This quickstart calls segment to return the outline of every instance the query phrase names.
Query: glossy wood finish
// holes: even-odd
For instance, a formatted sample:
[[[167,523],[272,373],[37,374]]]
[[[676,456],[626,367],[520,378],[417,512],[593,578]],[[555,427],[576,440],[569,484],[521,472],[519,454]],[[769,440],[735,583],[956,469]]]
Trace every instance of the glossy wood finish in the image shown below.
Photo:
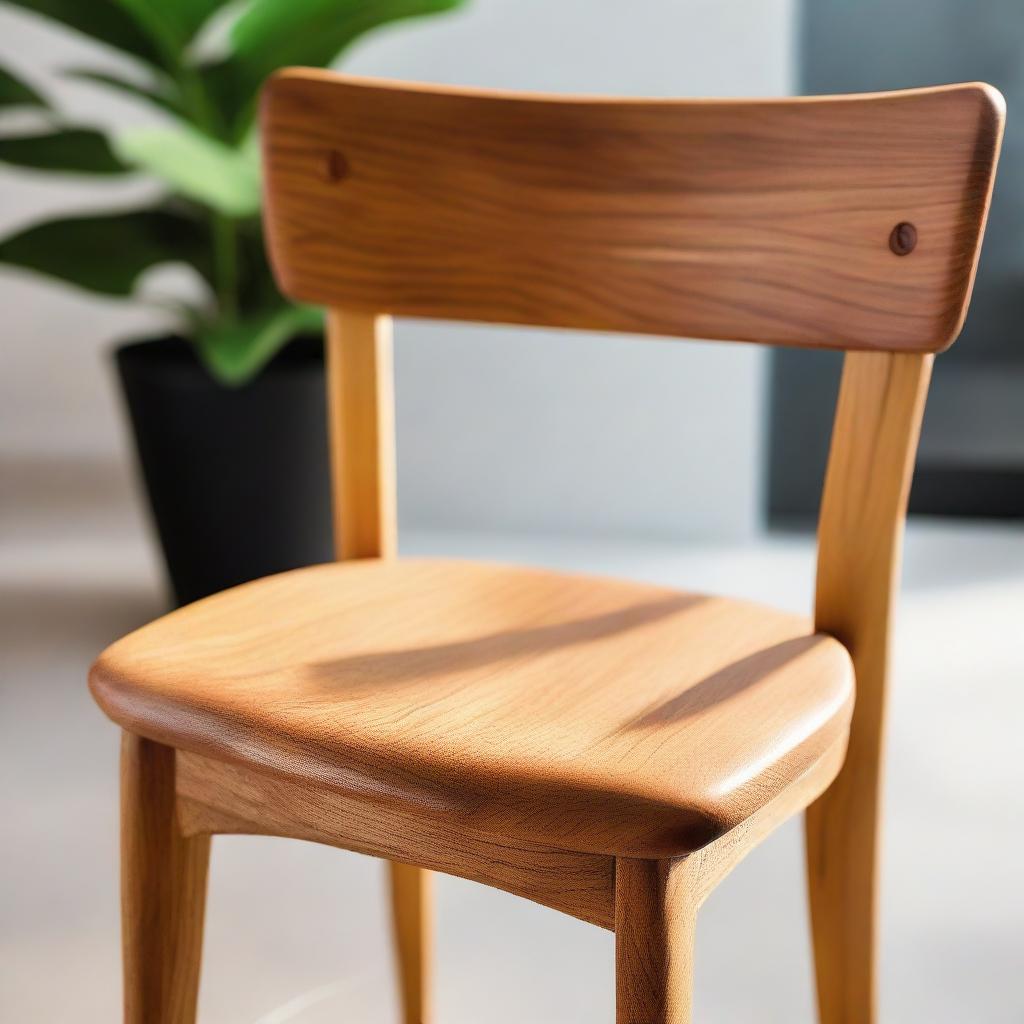
[[[122,927],[124,979],[124,1019],[127,1024],[192,1024],[196,1013],[210,836],[184,836],[176,819],[175,750],[126,733],[122,741],[121,770],[122,825],[121,846]]]
[[[702,847],[749,817],[802,774],[847,728],[854,694],[849,654],[834,638],[812,633],[807,620],[758,605],[642,584],[499,565],[403,559],[358,561],[309,568],[256,581],[178,610],[109,647],[93,671],[93,690],[105,711],[126,728],[181,749],[218,757],[430,815],[435,821],[582,852],[649,857],[676,856]]]
[[[399,809],[379,801],[346,796],[313,781],[292,782],[246,767],[190,753],[181,753],[178,787],[182,828],[187,835],[232,834],[263,834],[309,840],[467,878],[515,894],[605,928],[612,928],[614,909],[613,859],[608,856],[576,853],[536,843],[517,841],[466,827],[459,829],[435,822],[430,816]],[[408,874],[396,873],[400,884],[412,888]],[[402,928],[416,925],[412,914]],[[417,900],[428,898],[412,891]],[[400,900],[403,907],[414,900]]]
[[[876,1020],[877,899],[883,742],[892,616],[898,584],[904,518],[932,362],[931,355],[858,353],[846,357],[821,510],[815,619],[817,628],[840,639],[853,655],[857,682],[857,695],[846,762],[834,785],[806,812],[808,880],[822,1024],[869,1024]]]
[[[396,315],[518,323],[850,349],[933,351],[949,346],[960,329],[973,277],[1002,124],[1003,99],[987,85],[966,85],[884,94],[775,100],[633,100],[506,94],[361,80],[316,70],[287,70],[272,78],[263,92],[262,115],[269,247],[278,282],[293,299]],[[919,242],[909,255],[897,256],[889,246],[893,228],[912,223]]]

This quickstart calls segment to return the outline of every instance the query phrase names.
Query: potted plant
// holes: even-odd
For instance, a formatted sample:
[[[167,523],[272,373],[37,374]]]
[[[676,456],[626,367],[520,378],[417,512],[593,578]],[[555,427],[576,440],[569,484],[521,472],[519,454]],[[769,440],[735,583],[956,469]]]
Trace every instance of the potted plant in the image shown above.
[[[175,596],[180,604],[261,575],[331,557],[320,313],[285,301],[274,285],[264,254],[260,220],[260,183],[255,114],[260,84],[281,65],[330,65],[366,32],[392,21],[458,7],[460,0],[51,0],[5,0],[93,38],[131,57],[138,73],[121,75],[80,68],[66,73],[134,96],[158,109],[163,124],[109,132],[66,122],[36,89],[0,67],[0,110],[35,108],[45,125],[35,134],[0,135],[0,161],[35,171],[101,175],[146,174],[163,185],[161,199],[145,207],[42,222],[0,241],[0,260],[93,292],[139,302],[139,277],[159,263],[185,263],[201,283],[199,300],[174,300],[175,335],[121,345],[115,357],[146,488]]]

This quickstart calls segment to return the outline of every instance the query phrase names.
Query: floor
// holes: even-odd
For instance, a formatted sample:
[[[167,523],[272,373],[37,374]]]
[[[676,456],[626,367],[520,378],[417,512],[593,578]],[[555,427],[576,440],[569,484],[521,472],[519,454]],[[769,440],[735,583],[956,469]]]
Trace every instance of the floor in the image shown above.
[[[915,523],[910,532],[895,662],[883,902],[883,1022],[1019,1024],[1024,1020],[1024,879],[1020,849],[1024,836],[1024,760],[1020,756],[1020,724],[1024,710],[1024,528]],[[90,703],[83,679],[88,662],[107,641],[162,611],[159,575],[139,523],[111,524],[99,509],[76,508],[73,533],[60,509],[0,523],[0,788],[4,836],[0,894],[0,1021],[108,1024],[119,1014],[116,783],[117,732]],[[323,847],[263,838],[223,837],[215,841],[200,1020],[222,1024],[379,1024],[394,1021],[381,863]],[[439,881],[438,1024],[599,1024],[613,1019],[612,936],[521,900],[459,880],[442,877]],[[696,1000],[698,1021],[794,1024],[813,1020],[798,824],[792,822],[751,855],[706,904],[700,923]],[[810,606],[811,538],[780,536],[742,547],[692,550],[529,539],[412,535],[406,551],[475,555],[590,570],[777,601],[798,610]]]

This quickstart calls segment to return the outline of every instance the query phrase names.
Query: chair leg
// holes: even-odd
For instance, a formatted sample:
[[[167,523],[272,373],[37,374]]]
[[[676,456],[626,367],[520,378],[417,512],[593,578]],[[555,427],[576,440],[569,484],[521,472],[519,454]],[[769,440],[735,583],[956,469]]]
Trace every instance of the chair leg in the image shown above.
[[[879,796],[877,771],[872,778],[856,778],[849,762],[829,790],[807,809],[805,819],[808,886],[816,975],[820,1024],[873,1024],[876,1020],[876,961],[878,826]]]
[[[433,919],[433,889],[431,873],[427,870],[391,861],[390,866],[390,888],[394,925],[395,944],[404,1024],[428,1024],[432,1017],[431,996],[431,962]]]
[[[209,846],[209,836],[186,838],[179,832],[175,806],[175,750],[125,732],[122,739],[121,788],[122,926],[125,1024],[193,1024],[196,1013]]]
[[[690,1024],[691,1018],[694,937],[699,898],[692,871],[687,861],[649,861],[617,858],[615,871],[616,995],[616,1024]]]

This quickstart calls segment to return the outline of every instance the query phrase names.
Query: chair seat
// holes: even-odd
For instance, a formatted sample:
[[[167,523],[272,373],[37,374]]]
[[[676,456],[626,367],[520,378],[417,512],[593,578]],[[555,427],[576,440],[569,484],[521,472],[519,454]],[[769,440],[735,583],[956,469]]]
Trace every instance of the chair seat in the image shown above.
[[[672,856],[696,850],[747,818],[845,742],[855,690],[850,655],[836,639],[814,632],[806,620],[755,604],[621,581],[470,562],[401,559],[326,564],[251,582],[173,612],[116,642],[102,654],[90,674],[93,693],[110,718],[134,733],[179,748],[413,810],[452,824],[579,851],[625,856]]]

